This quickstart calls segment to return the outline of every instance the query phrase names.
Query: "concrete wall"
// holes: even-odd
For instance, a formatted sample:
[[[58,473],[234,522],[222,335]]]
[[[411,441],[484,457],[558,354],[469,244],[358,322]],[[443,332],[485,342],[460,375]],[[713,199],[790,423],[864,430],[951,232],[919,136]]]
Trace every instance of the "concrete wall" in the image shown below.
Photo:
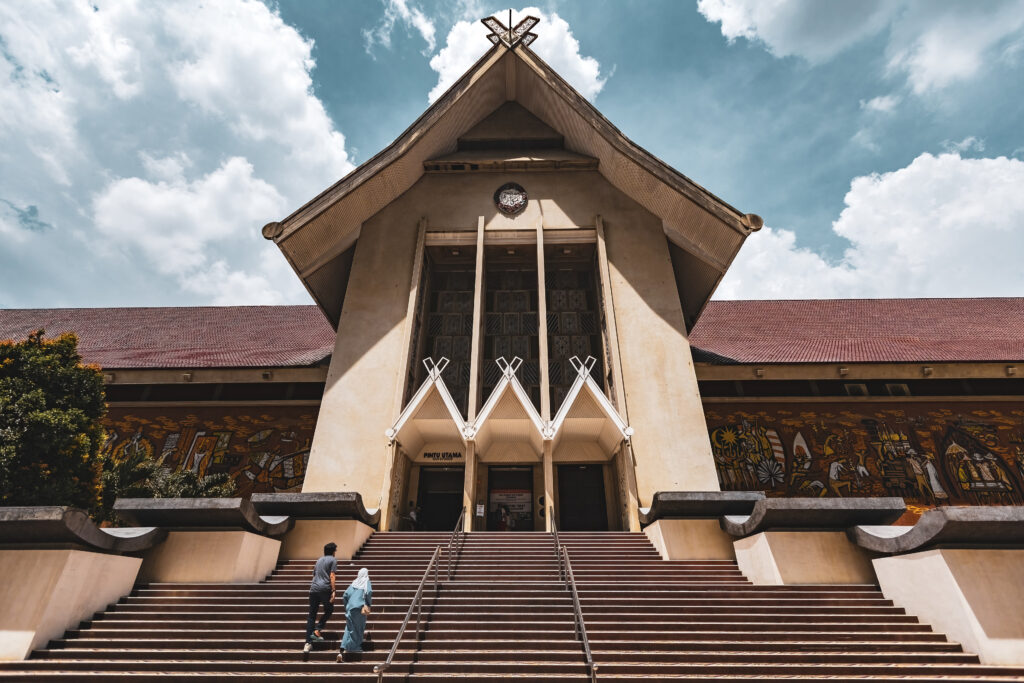
[[[640,507],[649,506],[656,491],[718,491],[719,486],[680,303],[665,236],[660,221],[637,206],[631,211],[606,215],[605,224],[611,284],[629,423],[635,431],[632,441],[636,464],[637,489]]]
[[[1024,550],[968,549],[938,549],[898,556],[874,559],[873,563],[883,595],[961,645],[966,651],[976,653],[985,665],[1024,665]]]
[[[300,520],[295,521],[293,528],[283,537],[278,560],[307,559],[315,559],[323,556],[323,546],[333,541],[338,546],[335,555],[340,560],[349,560],[369,538],[373,532],[373,528],[356,520]]]
[[[164,542],[145,552],[139,576],[140,581],[180,583],[197,582],[232,583],[248,583],[261,581],[275,568],[281,547],[280,541],[245,531],[171,531]]]
[[[734,548],[739,569],[753,583],[759,585],[816,584],[874,584],[876,580],[871,564],[871,554],[850,542],[843,531],[817,531],[773,532],[761,532],[735,541]]]
[[[429,174],[364,225],[356,249],[337,340],[312,447],[303,491],[359,491],[369,507],[376,507],[385,487],[385,431],[397,417],[395,402],[400,370],[409,352],[403,345],[418,219],[425,216],[430,231],[475,230],[479,216],[484,216],[486,230],[534,230],[539,223],[548,231],[594,226],[594,216],[602,215],[605,225],[629,420],[635,430],[634,443],[641,505],[647,505],[656,490],[715,490],[719,489],[665,235],[659,220],[593,172]],[[507,182],[521,183],[531,197],[527,210],[512,219],[499,214],[493,204],[494,189]]]
[[[385,432],[397,417],[394,405],[399,372],[408,352],[403,343],[417,232],[417,223],[423,209],[400,199],[364,225],[356,247],[336,342],[321,404],[303,488],[303,492],[352,491],[360,492],[367,507],[378,508],[385,488]]]
[[[664,560],[736,560],[736,555],[733,544],[734,538],[721,529],[718,519],[662,519],[644,528],[644,532]]]
[[[0,660],[21,660],[27,658],[32,651],[45,646],[49,640],[59,637],[67,630],[90,618],[131,591],[142,561],[136,558],[74,550],[0,550]]]

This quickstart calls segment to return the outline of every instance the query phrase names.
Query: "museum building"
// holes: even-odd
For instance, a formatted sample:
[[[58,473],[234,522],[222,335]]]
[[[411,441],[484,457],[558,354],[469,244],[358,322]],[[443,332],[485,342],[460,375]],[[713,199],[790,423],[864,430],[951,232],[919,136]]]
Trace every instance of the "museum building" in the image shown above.
[[[629,140],[522,42],[524,34],[506,30],[484,56],[391,145],[290,215],[263,226],[317,305],[0,310],[0,338],[22,338],[35,330],[78,333],[83,359],[102,366],[109,405],[105,450],[118,458],[141,453],[201,474],[228,473],[263,516],[240,523],[260,549],[227,552],[198,519],[171,507],[126,500],[120,510],[140,528],[170,531],[145,557],[124,586],[206,590],[195,582],[241,583],[300,575],[287,564],[315,557],[326,516],[307,512],[332,496],[359,494],[338,557],[405,557],[441,537],[384,532],[457,530],[469,550],[468,581],[536,579],[535,573],[555,562],[538,534],[466,534],[491,531],[560,532],[576,550],[585,600],[600,601],[611,577],[626,568],[639,581],[699,582],[686,590],[716,591],[719,582],[806,590],[820,610],[860,610],[842,591],[866,591],[861,628],[888,608],[874,584],[888,571],[885,600],[904,600],[912,620],[927,612],[928,597],[916,596],[906,564],[871,564],[942,538],[963,544],[965,529],[988,544],[981,573],[974,553],[962,561],[979,583],[1001,587],[1003,600],[1024,606],[1024,592],[1015,584],[1024,532],[1024,299],[712,301],[711,296],[747,238],[762,227],[761,217],[738,210]],[[933,621],[991,664],[1023,664],[1024,623],[1016,615],[990,622],[994,603],[972,597],[970,610]],[[735,609],[774,619],[791,604],[761,593]],[[226,554],[254,559],[246,575],[214,571]],[[880,662],[889,631],[914,630],[888,625],[862,646]],[[596,675],[578,598],[575,617],[592,681]],[[682,604],[680,596],[651,588],[650,609]],[[832,634],[821,651],[839,651],[860,637]],[[420,579],[385,567],[382,584]],[[495,553],[517,553],[523,565],[502,569]],[[559,571],[571,554],[554,535]],[[299,520],[279,532],[266,514]],[[181,562],[207,554],[208,573]],[[992,670],[964,674],[1016,677],[1020,670]],[[908,645],[907,663],[933,657]],[[911,524],[928,519],[899,532],[877,531],[878,525]],[[952,507],[976,506],[958,523]],[[812,649],[797,636],[793,658]],[[412,595],[392,598],[403,611]],[[37,634],[23,652],[42,647]]]

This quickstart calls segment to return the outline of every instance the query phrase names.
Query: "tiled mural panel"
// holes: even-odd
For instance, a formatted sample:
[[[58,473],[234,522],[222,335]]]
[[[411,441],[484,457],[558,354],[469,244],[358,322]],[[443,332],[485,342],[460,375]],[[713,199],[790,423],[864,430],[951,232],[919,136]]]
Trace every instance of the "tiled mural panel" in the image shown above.
[[[762,490],[771,496],[902,496],[908,503],[921,506],[980,504],[1024,504],[1024,403],[921,403],[911,404],[840,404],[818,403],[764,404],[705,404],[705,413],[722,490]]]
[[[111,407],[104,422],[107,434],[104,450],[119,459],[140,451],[157,458],[163,458],[164,465],[176,469],[190,469],[200,474],[228,473],[236,482],[238,495],[247,496],[252,493],[301,490],[318,410],[316,406],[290,407],[193,407],[131,408]]]
[[[974,404],[951,402],[906,404],[760,403],[705,404],[705,415],[722,490],[763,490],[770,496],[901,496],[913,505],[959,504],[1024,504],[1024,402]],[[111,408],[105,422],[107,438],[104,448],[119,458],[138,450],[164,460],[165,465],[206,474],[226,472],[237,482],[238,494],[301,490],[317,415],[317,406],[289,407]]]

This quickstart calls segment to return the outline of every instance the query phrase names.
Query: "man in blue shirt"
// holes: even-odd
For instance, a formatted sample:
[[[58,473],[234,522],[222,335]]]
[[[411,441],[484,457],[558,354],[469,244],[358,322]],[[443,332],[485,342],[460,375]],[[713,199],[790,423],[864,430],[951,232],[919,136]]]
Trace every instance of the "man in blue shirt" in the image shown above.
[[[306,642],[302,652],[307,653],[311,652],[313,642],[320,642],[324,640],[322,633],[328,619],[333,614],[335,595],[335,578],[337,567],[337,561],[334,555],[337,548],[336,543],[330,542],[324,546],[324,556],[318,559],[315,565],[309,593],[309,608],[306,631]],[[318,611],[321,604],[323,605],[323,615],[318,625],[314,628]]]

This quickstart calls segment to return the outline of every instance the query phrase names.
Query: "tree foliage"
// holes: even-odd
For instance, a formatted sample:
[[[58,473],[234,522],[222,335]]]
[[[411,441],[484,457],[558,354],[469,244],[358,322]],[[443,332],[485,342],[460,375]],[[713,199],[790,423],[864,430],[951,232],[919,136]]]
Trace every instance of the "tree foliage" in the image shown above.
[[[100,421],[106,411],[102,374],[97,367],[83,365],[77,349],[77,336],[69,333],[47,340],[42,329],[22,341],[0,341],[0,505],[71,505],[96,512],[102,502],[100,486],[102,462],[98,454],[105,437]]]
[[[235,485],[227,474],[200,476],[189,470],[177,471],[142,450],[128,450],[120,461],[101,451],[105,436],[101,421],[106,412],[102,375],[98,367],[82,365],[75,334],[68,333],[46,340],[41,329],[23,341],[0,341],[0,505],[68,505],[86,509],[99,519],[111,519],[114,500],[119,497],[213,497],[234,495]]]
[[[190,470],[176,470],[164,465],[164,458],[155,459],[140,450],[126,451],[127,455],[120,461],[109,460],[104,464],[102,479],[106,517],[110,517],[114,501],[119,497],[130,498],[202,497],[227,497],[235,494],[236,484],[226,473],[200,476]]]

